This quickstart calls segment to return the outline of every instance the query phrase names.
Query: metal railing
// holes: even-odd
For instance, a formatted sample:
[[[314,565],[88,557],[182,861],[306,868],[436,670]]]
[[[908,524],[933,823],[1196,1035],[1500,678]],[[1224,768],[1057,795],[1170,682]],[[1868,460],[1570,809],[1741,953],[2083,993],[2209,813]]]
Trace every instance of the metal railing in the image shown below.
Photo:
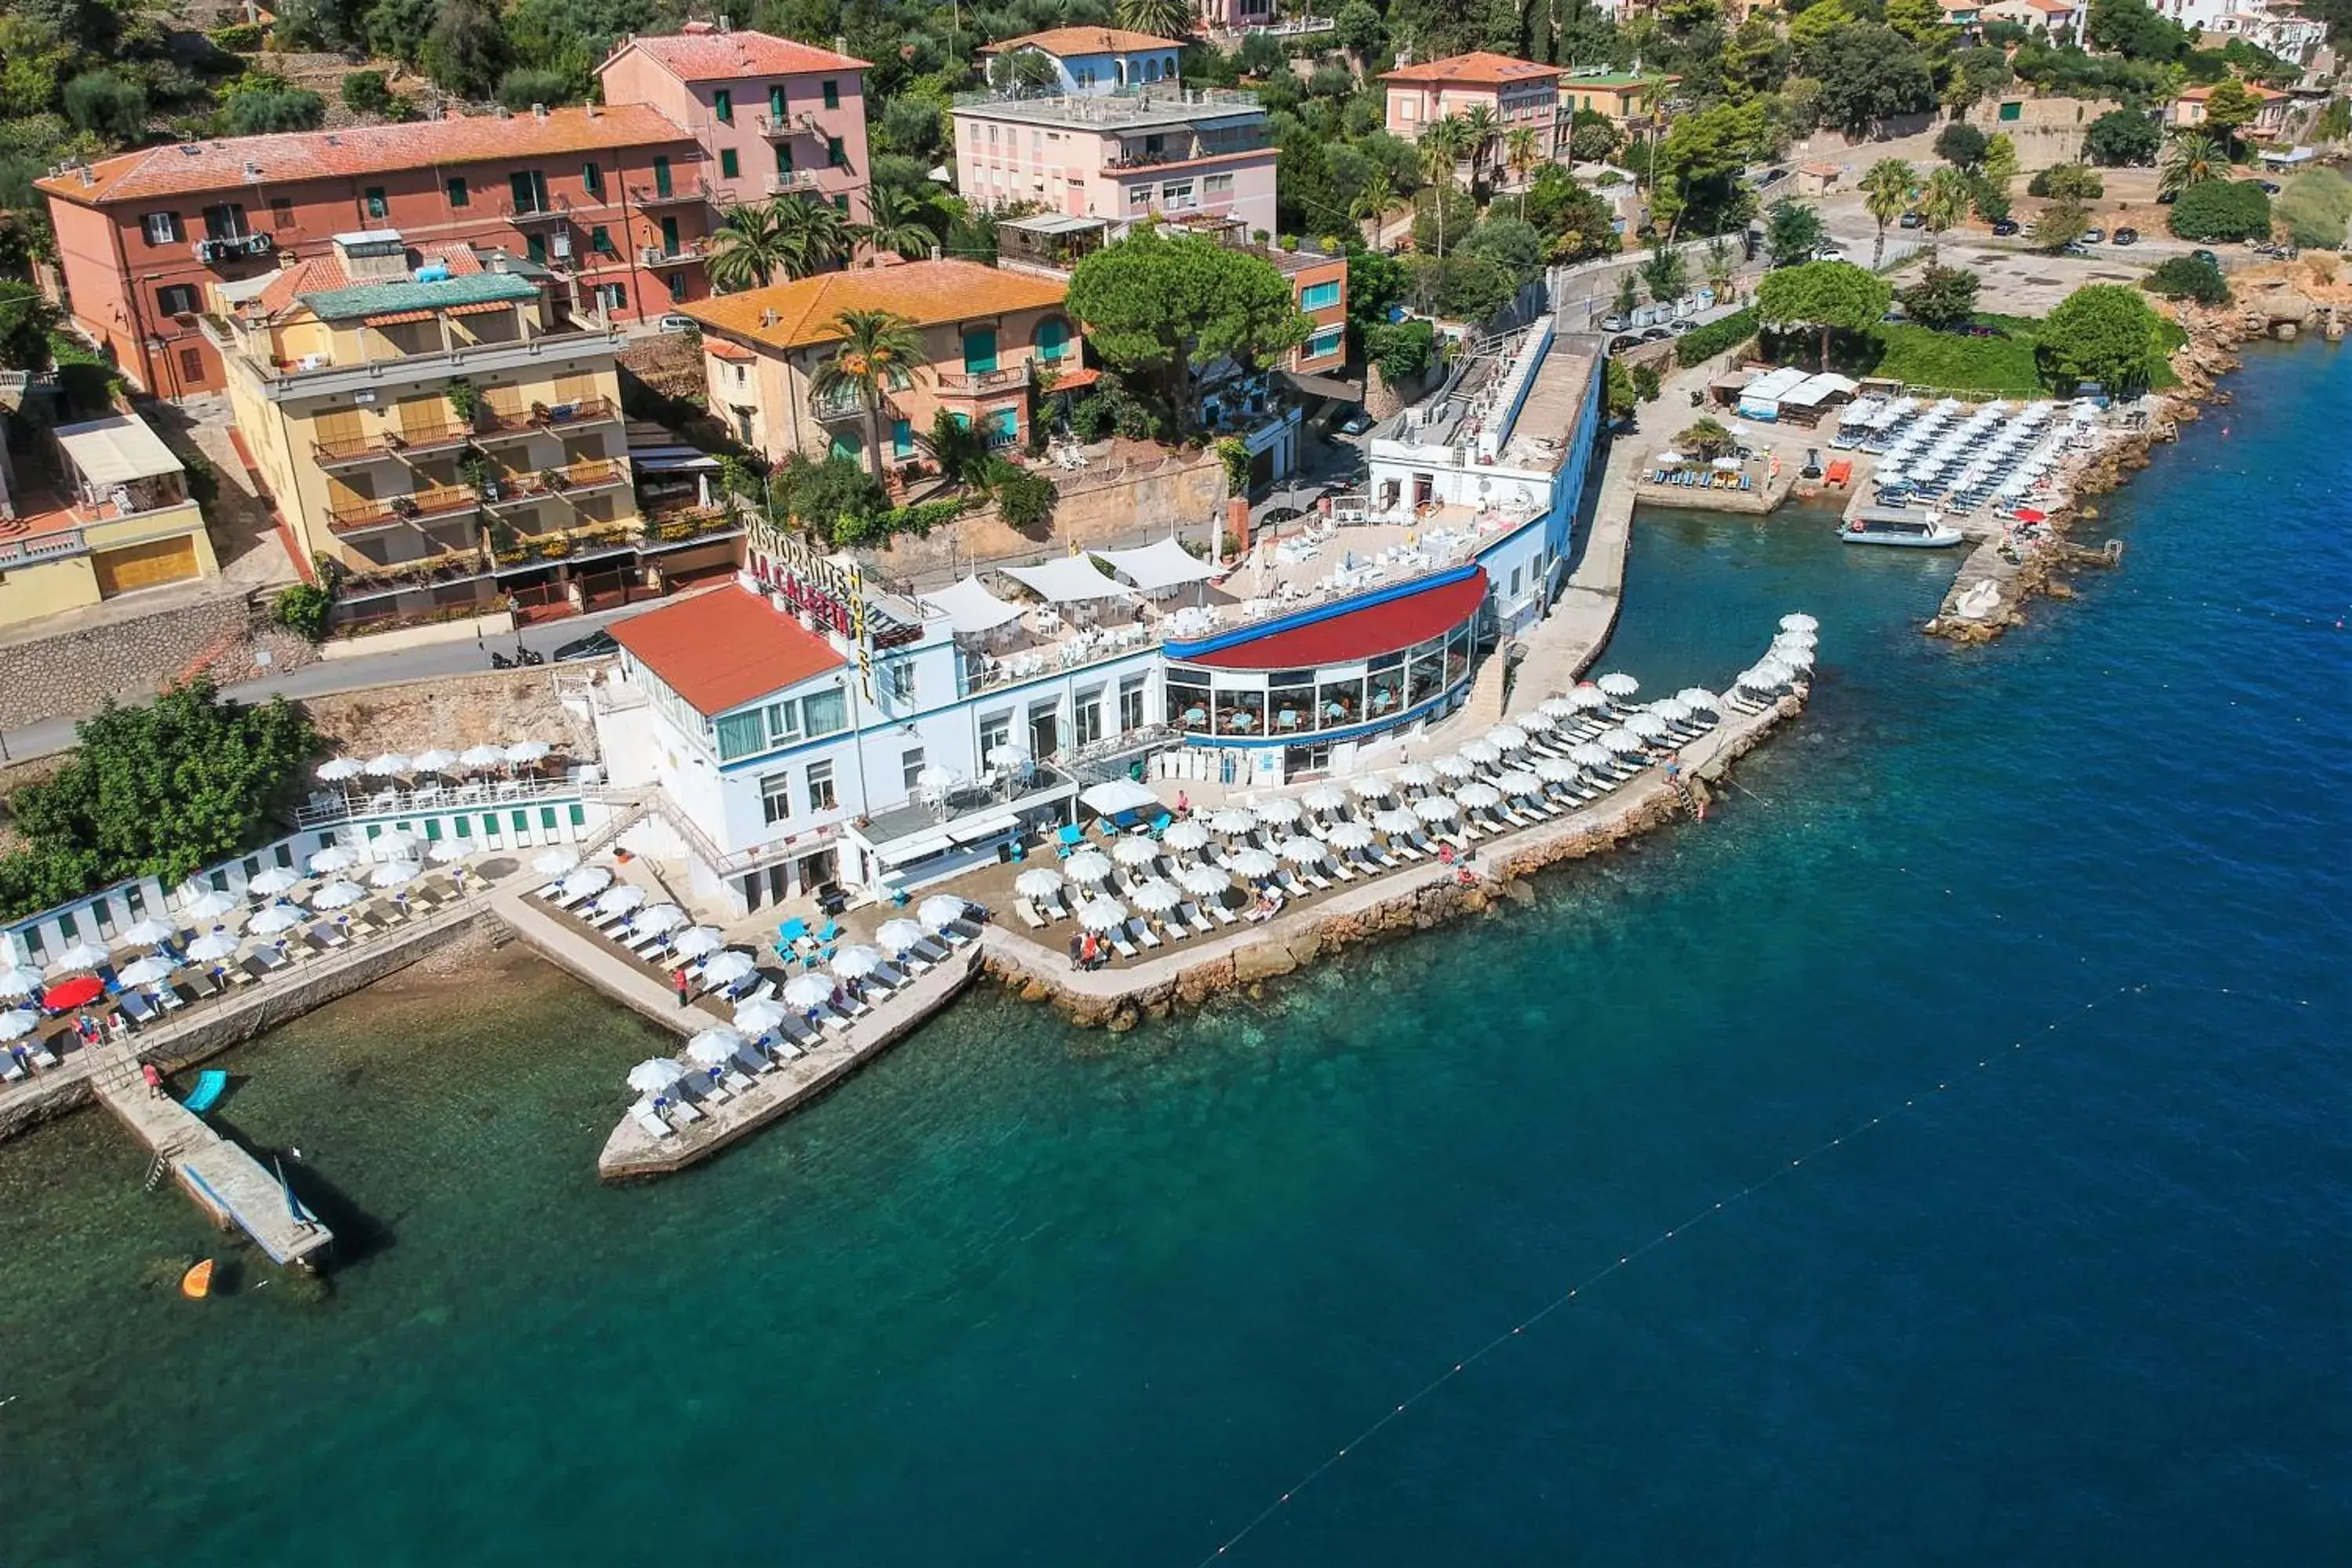
[[[492,781],[436,788],[394,787],[325,799],[322,791],[296,811],[297,829],[307,830],[366,818],[426,815],[583,800],[597,787],[565,779],[527,778]]]
[[[715,199],[715,193],[708,181],[698,176],[672,181],[670,188],[666,191],[653,185],[631,185],[626,188],[629,198],[640,206],[697,202]]]
[[[480,498],[473,487],[463,485],[437,485],[395,496],[347,501],[329,507],[330,528],[339,531],[387,525],[395,522],[471,510],[480,504]]]
[[[71,528],[17,540],[0,539],[0,566],[65,558],[85,552],[88,547],[84,531],[81,528]]]
[[[976,395],[1026,387],[1032,380],[1032,369],[1027,361],[990,370],[955,372],[934,372],[937,391],[943,395]]]

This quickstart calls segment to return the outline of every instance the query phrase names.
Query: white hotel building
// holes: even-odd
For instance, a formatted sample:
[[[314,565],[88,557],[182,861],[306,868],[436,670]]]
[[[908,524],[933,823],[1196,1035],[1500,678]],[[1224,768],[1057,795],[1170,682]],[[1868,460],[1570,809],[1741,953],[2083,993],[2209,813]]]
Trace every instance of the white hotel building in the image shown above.
[[[694,895],[745,910],[831,887],[855,897],[909,890],[999,858],[1098,804],[1117,811],[1118,780],[1146,779],[1270,785],[1307,774],[1341,774],[1459,706],[1496,647],[1545,612],[1563,581],[1602,407],[1598,340],[1555,338],[1547,321],[1481,363],[1439,408],[1412,410],[1373,443],[1370,496],[1297,534],[1261,538],[1241,566],[1214,570],[1171,542],[983,574],[921,596],[880,592],[845,561],[819,559],[788,539],[753,534],[748,567],[733,585],[619,623],[620,667],[592,696],[610,786],[636,793],[647,814],[622,839],[636,851],[685,862]]]

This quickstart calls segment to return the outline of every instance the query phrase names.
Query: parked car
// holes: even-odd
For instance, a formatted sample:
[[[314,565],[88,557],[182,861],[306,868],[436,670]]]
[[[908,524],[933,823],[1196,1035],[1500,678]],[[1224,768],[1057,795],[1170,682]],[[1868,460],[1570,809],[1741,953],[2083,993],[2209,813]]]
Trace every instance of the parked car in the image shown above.
[[[1608,344],[1608,352],[1612,354],[1621,353],[1641,347],[1643,340],[1639,336],[1628,333],[1613,337]]]
[[[555,662],[572,662],[609,657],[617,653],[620,645],[609,631],[599,629],[584,637],[559,646],[551,656]]]
[[[1993,235],[2000,237],[2013,236],[2021,232],[2021,226],[2014,219],[2001,218],[1991,222],[1990,230]]]
[[[1789,171],[1781,167],[1775,167],[1766,171],[1758,184],[1759,187],[1768,186],[1786,177]]]
[[[2266,194],[2275,195],[2280,194],[2282,187],[2277,183],[2267,180],[2255,180],[2254,184]]]
[[[2115,230],[2111,239],[2111,244],[2117,247],[2135,245],[2139,237],[2135,227],[2124,226]]]
[[[1643,331],[1640,335],[1643,342],[1656,342],[1666,341],[1674,335],[1666,327],[1652,327]]]
[[[1907,229],[1916,229],[1924,225],[1923,214],[1915,209],[1904,212],[1899,220],[1899,226]]]
[[[2193,258],[2203,262],[2219,269],[2220,266],[2217,255],[2210,249],[2200,247],[2193,250],[2190,254]]]
[[[2105,231],[2099,226],[2094,226],[2085,229],[2080,237],[2080,243],[2085,246],[2094,246],[2104,242],[2105,237]]]
[[[1349,436],[1360,436],[1371,427],[1373,422],[1369,416],[1360,411],[1349,416],[1339,427],[1341,433]]]
[[[1602,331],[1612,332],[1625,332],[1632,324],[1627,317],[1622,314],[1613,313],[1601,318],[1599,324]]]
[[[2179,193],[2173,189],[2159,192],[2155,199],[2158,205],[2171,205],[2177,201]]]
[[[676,332],[697,329],[699,325],[692,319],[683,314],[668,313],[659,318],[656,324],[658,331],[663,333]]]
[[[1680,336],[1688,332],[1694,324],[1689,319],[1678,318],[1668,323],[1667,330],[1673,336]]]

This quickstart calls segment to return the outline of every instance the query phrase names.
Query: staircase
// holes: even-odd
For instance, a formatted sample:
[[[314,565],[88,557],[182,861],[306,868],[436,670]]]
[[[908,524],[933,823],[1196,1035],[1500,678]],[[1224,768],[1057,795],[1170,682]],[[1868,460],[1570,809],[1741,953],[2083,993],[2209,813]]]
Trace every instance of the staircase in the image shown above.
[[[651,811],[654,796],[659,792],[651,790],[636,793],[633,798],[620,792],[607,789],[600,796],[609,805],[621,805],[625,801],[625,807],[614,816],[589,838],[579,843],[576,848],[583,860],[589,859],[613,843],[629,827],[645,819]]]
[[[1505,715],[1507,692],[1507,688],[1509,661],[1506,649],[1499,648],[1486,662],[1475,679],[1463,711],[1474,728],[1481,730],[1500,722]]]

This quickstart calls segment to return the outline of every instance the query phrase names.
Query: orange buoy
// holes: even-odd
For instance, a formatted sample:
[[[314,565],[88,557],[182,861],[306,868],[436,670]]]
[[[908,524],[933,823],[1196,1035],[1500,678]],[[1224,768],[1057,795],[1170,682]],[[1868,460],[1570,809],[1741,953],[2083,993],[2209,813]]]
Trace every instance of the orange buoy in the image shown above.
[[[208,1296],[215,1265],[212,1259],[206,1258],[192,1267],[184,1273],[180,1284],[182,1294],[189,1300],[202,1300]]]

